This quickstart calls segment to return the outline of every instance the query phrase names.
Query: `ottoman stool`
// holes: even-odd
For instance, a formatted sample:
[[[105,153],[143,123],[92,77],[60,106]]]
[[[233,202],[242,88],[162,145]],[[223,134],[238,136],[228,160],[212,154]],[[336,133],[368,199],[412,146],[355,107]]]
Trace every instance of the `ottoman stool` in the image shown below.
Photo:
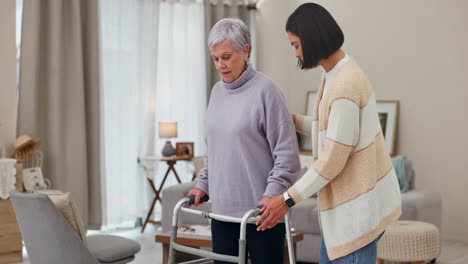
[[[437,227],[431,224],[417,221],[398,221],[388,228],[378,243],[378,259],[377,263],[380,264],[385,260],[396,262],[410,262],[413,264],[424,264],[437,258],[440,252],[440,242],[439,231]]]

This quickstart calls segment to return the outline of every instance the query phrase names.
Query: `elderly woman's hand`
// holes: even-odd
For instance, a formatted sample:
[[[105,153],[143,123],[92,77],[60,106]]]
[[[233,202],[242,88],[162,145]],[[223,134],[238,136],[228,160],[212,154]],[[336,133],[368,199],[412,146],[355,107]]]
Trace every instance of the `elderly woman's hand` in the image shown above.
[[[285,216],[289,209],[284,202],[284,198],[282,194],[275,197],[270,199],[269,199],[260,211],[263,213],[259,220],[257,221],[257,225],[261,224],[257,229],[257,231],[262,231],[266,229],[272,228]]]
[[[188,194],[188,196],[193,195],[195,196],[195,201],[193,205],[194,206],[196,207],[202,204],[200,201],[200,199],[206,195],[208,195],[202,190],[197,188],[193,188],[195,189],[190,190]]]

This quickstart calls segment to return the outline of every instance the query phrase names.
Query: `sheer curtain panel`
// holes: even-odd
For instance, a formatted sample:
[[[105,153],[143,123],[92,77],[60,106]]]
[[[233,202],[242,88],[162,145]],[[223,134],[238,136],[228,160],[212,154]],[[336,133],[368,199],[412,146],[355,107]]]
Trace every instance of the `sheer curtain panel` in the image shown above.
[[[157,72],[157,96],[156,111],[158,120],[178,120],[178,137],[172,141],[194,142],[195,155],[201,155],[205,153],[204,131],[204,125],[207,100],[205,58],[210,55],[206,53],[206,44],[204,24],[204,9],[202,1],[163,1],[160,6],[159,38]],[[191,180],[193,171],[193,165],[187,162],[177,162],[176,169],[183,183]],[[158,139],[156,148],[159,155],[165,141],[164,139]],[[165,183],[166,187],[176,183],[175,177],[170,175]],[[164,163],[159,165],[157,171],[157,175],[163,174],[167,167]],[[154,179],[159,183],[161,177]],[[155,214],[159,213],[158,206]]]
[[[102,55],[101,63],[102,81],[102,91],[103,131],[104,136],[103,147],[104,163],[105,225],[109,228],[125,225],[130,226],[134,225],[136,218],[144,216],[149,206],[149,189],[141,169],[137,163],[137,157],[154,154],[155,124],[155,111],[157,80],[158,28],[159,0],[100,0],[101,45]]]

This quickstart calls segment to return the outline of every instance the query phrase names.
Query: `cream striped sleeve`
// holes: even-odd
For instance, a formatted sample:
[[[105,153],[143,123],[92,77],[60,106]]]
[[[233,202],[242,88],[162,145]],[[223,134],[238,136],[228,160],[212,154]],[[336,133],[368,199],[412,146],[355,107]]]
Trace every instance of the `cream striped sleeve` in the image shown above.
[[[328,120],[328,127],[326,131],[326,137],[322,151],[319,154],[318,158],[313,165],[300,180],[295,183],[288,191],[289,194],[296,203],[312,195],[317,192],[342,171],[354,147],[357,143],[359,138],[360,114],[360,107],[354,102],[345,98],[341,98],[334,101],[331,106],[330,114]],[[325,131],[321,131],[323,134]]]
[[[312,117],[302,115],[298,115],[297,113],[295,123],[296,131],[304,135],[309,136],[311,135],[312,127]]]

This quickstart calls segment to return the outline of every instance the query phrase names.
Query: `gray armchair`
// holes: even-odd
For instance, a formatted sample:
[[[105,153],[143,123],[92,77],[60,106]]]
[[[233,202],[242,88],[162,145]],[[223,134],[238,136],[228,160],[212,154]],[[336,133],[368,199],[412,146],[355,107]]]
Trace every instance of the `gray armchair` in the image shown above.
[[[136,253],[140,251],[140,245],[136,242],[126,238],[110,235],[97,235],[87,236],[87,246],[85,246],[78,235],[71,227],[63,216],[57,209],[47,195],[39,194],[28,194],[15,192],[11,192],[10,195],[13,206],[31,263],[38,264],[98,264],[102,263],[111,264],[119,264],[128,263],[134,260]]]

